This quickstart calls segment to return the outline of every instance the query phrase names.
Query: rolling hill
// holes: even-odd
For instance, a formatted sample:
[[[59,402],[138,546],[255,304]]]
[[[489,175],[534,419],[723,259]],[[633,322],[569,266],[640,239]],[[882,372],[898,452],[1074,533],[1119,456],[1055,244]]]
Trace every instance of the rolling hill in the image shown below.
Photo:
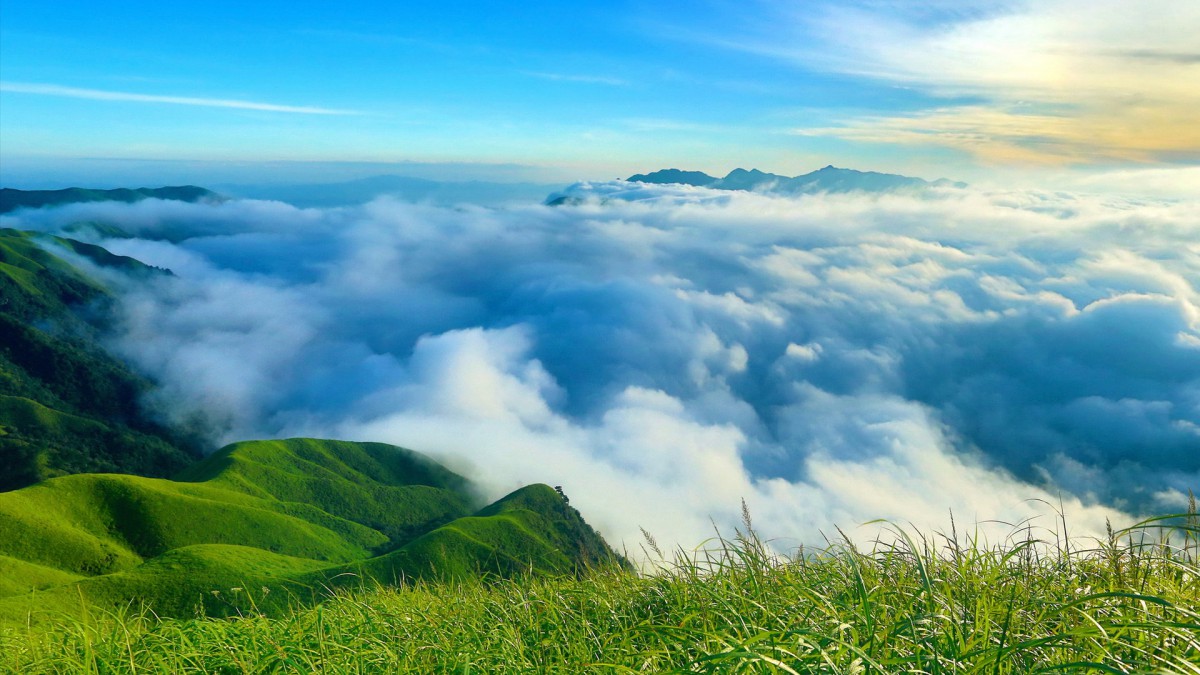
[[[132,602],[143,603],[159,616],[225,615],[248,609],[251,588],[258,611],[277,612],[318,600],[338,586],[530,573],[578,574],[595,567],[626,564],[555,490],[545,485],[527,486],[482,509],[465,478],[414,452],[389,445],[306,439],[233,443],[170,480],[111,474],[67,475],[0,496],[0,621],[79,613],[82,607],[115,609]]]

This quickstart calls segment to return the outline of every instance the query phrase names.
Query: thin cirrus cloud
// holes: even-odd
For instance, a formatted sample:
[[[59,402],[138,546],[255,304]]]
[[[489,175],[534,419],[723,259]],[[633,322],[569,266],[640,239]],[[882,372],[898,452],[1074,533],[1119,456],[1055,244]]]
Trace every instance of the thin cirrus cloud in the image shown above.
[[[156,95],[72,87],[43,83],[0,82],[0,91],[15,93],[52,96],[107,101],[116,101],[249,110],[295,114],[320,115],[356,115],[362,113],[352,110],[305,106],[296,106],[232,99]]]
[[[535,71],[529,71],[524,74],[529,76],[545,80],[586,84],[596,84],[614,86],[627,86],[629,82],[621,78],[609,76],[598,75],[576,74]]]
[[[1200,160],[1200,134],[1169,110],[1139,110],[1128,115],[1115,111],[1088,114],[1066,111],[1049,114],[1029,110],[1020,105],[972,105],[936,108],[902,116],[860,116],[835,126],[795,128],[790,133],[802,136],[832,136],[857,142],[922,146],[933,144],[961,150],[991,164],[1016,163],[1045,165],[1078,164],[1108,160],[1145,162]],[[1150,123],[1150,117],[1163,116],[1161,124]]]

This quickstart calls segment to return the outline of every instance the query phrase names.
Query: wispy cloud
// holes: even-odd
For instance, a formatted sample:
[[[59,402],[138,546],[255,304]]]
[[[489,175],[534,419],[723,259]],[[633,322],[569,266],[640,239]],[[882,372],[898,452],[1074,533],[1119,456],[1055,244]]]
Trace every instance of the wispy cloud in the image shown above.
[[[868,143],[908,145],[937,145],[962,150],[988,163],[1059,164],[1081,164],[1111,161],[1155,162],[1160,161],[1200,162],[1200,128],[1170,107],[1145,105],[1128,110],[1117,107],[1105,110],[1084,111],[1069,109],[1046,112],[1015,104],[993,103],[989,105],[948,106],[902,115],[858,116],[833,126],[796,128],[791,133],[809,136],[827,136]]]
[[[1130,50],[1112,50],[1107,54],[1122,58],[1154,61],[1185,65],[1200,64],[1200,52],[1167,51],[1152,49],[1134,49]]]
[[[106,101],[118,101],[251,110],[297,114],[322,115],[356,115],[361,113],[352,110],[305,106],[296,106],[232,99],[156,95],[70,87],[52,84],[39,83],[0,82],[0,91],[18,93],[76,98]]]
[[[693,133],[726,133],[731,130],[728,126],[709,124],[704,124],[685,120],[664,118],[627,118],[619,120],[619,124],[633,131],[640,132],[670,132]]]
[[[597,75],[569,74],[548,72],[530,71],[526,71],[525,74],[534,77],[547,80],[591,84],[599,84],[613,86],[625,86],[630,83],[626,80],[616,77]]]
[[[344,43],[353,42],[381,46],[390,46],[408,48],[419,51],[434,52],[444,55],[455,56],[478,55],[491,52],[492,48],[488,45],[473,43],[454,43],[432,40],[427,38],[387,33],[333,29],[318,29],[307,28],[294,31],[297,35],[307,38],[316,38]]]

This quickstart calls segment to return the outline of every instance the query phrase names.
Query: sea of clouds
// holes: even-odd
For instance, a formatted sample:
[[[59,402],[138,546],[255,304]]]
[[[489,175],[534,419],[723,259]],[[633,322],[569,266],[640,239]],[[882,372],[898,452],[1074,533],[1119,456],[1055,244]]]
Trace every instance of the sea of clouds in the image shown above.
[[[391,442],[431,454],[478,481],[490,499],[531,481],[563,486],[575,506],[615,544],[637,548],[642,526],[665,544],[691,546],[739,522],[743,498],[760,530],[784,549],[881,517],[925,527],[980,528],[1001,537],[1014,524],[1062,508],[1075,532],[1104,532],[1104,521],[1183,509],[1200,476],[1200,200],[1152,201],[1029,191],[943,190],[917,195],[814,195],[795,198],[616,182],[572,185],[565,206],[441,207],[382,199],[357,207],[301,210],[280,202],[82,204],[3,217],[3,226],[54,231],[77,221],[115,222],[136,238],[92,240],[112,250],[173,271],[175,275],[123,283],[112,348],[162,385],[147,403],[173,422],[203,431],[213,442],[297,435]]]

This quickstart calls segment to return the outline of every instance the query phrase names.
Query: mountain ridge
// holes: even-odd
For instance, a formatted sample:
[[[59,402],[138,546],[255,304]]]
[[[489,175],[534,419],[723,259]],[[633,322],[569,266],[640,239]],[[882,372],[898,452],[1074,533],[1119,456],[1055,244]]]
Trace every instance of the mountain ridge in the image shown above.
[[[750,169],[736,168],[720,178],[698,171],[690,171],[671,168],[630,176],[626,181],[653,184],[680,184],[724,190],[741,190],[790,195],[826,192],[842,192],[865,191],[872,192],[939,187],[966,187],[965,183],[952,181],[943,178],[932,181],[902,175],[827,166],[799,176],[791,177]]]
[[[222,201],[223,197],[212,191],[202,187],[191,185],[183,186],[166,186],[158,188],[135,188],[95,189],[74,187],[55,190],[23,190],[12,188],[0,188],[0,214],[14,211],[20,208],[39,208],[63,205],[73,203],[115,201],[116,202],[133,203],[147,199],[157,199],[190,202]]]

